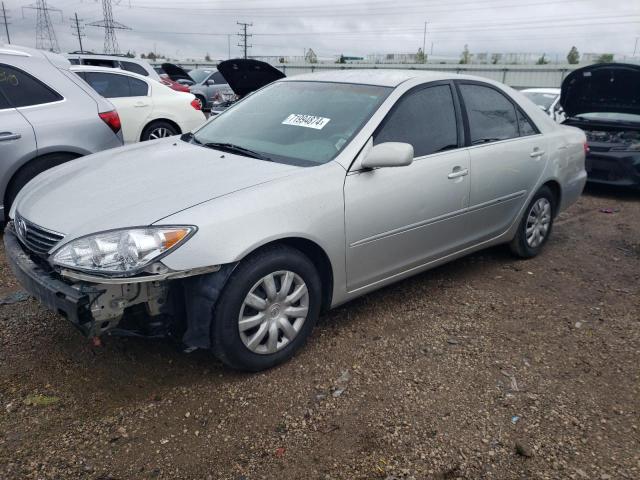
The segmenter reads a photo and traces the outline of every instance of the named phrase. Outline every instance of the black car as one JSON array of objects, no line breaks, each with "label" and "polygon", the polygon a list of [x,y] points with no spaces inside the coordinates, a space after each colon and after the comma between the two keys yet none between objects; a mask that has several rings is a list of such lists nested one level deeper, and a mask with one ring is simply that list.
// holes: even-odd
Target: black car
[{"label": "black car", "polygon": [[560,103],[567,117],[563,124],[577,127],[583,130],[587,136],[589,151],[586,157],[586,167],[589,182],[619,186],[640,188],[640,66],[627,64],[597,64],[575,70],[568,75],[562,83]]}]

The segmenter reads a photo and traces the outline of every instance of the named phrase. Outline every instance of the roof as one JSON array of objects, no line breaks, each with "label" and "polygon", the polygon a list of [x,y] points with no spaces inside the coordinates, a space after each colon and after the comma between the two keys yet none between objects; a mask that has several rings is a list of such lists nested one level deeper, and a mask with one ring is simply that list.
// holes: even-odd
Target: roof
[{"label": "roof", "polygon": [[[346,69],[342,70],[330,70],[313,73],[297,75],[293,77],[288,77],[288,80],[319,81],[330,82],[342,82],[383,86],[392,87],[396,87],[405,81],[417,78],[427,81],[432,81],[445,80],[455,78],[476,78],[463,75],[459,75],[454,73],[424,70],[411,70],[375,69]],[[486,81],[488,79],[478,78],[478,80]]]},{"label": "roof", "polygon": [[527,88],[520,91],[525,92],[526,92],[548,94],[560,95],[560,88]]},{"label": "roof", "polygon": [[70,70],[75,72],[80,71],[102,72],[107,73],[114,73],[126,75],[141,79],[145,81],[150,79],[149,77],[145,76],[132,72],[118,68],[97,66],[87,65],[71,65]]}]

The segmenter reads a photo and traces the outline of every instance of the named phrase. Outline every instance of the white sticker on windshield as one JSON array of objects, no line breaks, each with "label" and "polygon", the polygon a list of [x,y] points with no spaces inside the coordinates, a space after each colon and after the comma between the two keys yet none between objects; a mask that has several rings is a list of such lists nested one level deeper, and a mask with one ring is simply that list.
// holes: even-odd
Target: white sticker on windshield
[{"label": "white sticker on windshield", "polygon": [[291,114],[281,123],[287,125],[299,126],[309,128],[321,130],[330,120],[329,118],[321,117],[312,115],[296,114]]}]

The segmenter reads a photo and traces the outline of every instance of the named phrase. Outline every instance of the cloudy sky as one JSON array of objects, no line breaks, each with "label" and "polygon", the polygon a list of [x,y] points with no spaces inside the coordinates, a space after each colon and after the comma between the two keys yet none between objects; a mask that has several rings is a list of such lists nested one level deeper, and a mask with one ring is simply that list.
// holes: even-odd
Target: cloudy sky
[{"label": "cloudy sky", "polygon": [[[608,52],[630,56],[640,35],[640,0],[399,0],[317,0],[313,2],[298,0],[122,0],[114,0],[113,18],[132,29],[116,31],[121,51],[132,50],[138,53],[154,50],[175,58],[203,58],[207,52],[214,58],[227,59],[229,49],[232,57],[240,55],[237,22],[253,22],[250,55],[303,55],[305,49],[312,48],[319,56],[350,55],[365,55],[369,53],[415,52],[422,46],[424,22],[428,22],[426,45],[435,55],[458,56],[467,43],[471,52],[545,52],[548,56],[564,58],[572,45],[576,45],[580,52]],[[50,11],[60,47],[64,52],[78,49],[77,41],[71,34],[70,18],[75,13],[87,23],[102,19],[101,0],[48,0],[49,7],[62,12]],[[35,46],[36,10],[22,9],[23,5],[35,4],[35,0],[4,0],[11,23],[9,27],[12,43]],[[104,30],[88,26],[84,30],[84,47],[93,51],[102,51]],[[6,41],[3,30],[0,37]]]}]

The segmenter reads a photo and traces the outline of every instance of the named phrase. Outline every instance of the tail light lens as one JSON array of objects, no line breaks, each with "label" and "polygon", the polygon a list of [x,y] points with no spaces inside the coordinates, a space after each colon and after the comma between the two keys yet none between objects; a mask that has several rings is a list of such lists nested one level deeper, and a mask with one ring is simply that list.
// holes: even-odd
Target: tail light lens
[{"label": "tail light lens", "polygon": [[583,146],[585,155],[589,153],[590,150],[587,142],[584,142]]},{"label": "tail light lens", "polygon": [[112,131],[116,134],[120,131],[121,127],[121,122],[118,114],[116,110],[111,111],[99,113],[99,117],[109,126]]},{"label": "tail light lens", "polygon": [[201,105],[199,100],[197,99],[193,99],[191,102],[191,106],[195,109],[197,110],[201,110]]}]

